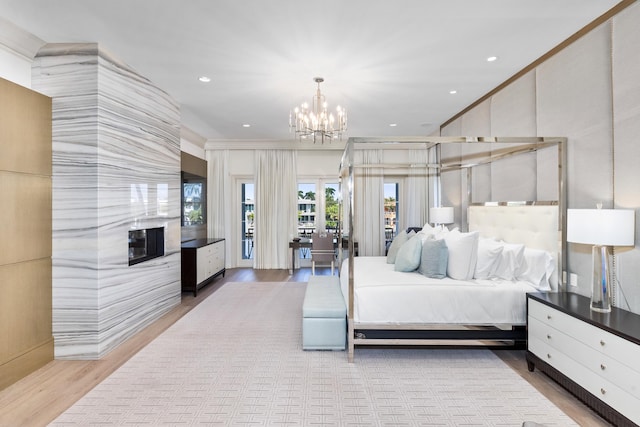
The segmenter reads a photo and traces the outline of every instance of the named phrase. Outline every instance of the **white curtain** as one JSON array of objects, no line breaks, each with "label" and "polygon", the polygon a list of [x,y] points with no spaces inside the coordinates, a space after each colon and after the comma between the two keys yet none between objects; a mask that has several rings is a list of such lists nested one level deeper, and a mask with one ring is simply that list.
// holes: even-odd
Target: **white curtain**
[{"label": "white curtain", "polygon": [[[382,168],[368,167],[364,168],[357,168],[355,172],[354,193],[354,238],[358,243],[358,252],[360,256],[379,256],[384,255],[385,236],[384,231],[384,174]],[[369,165],[382,163],[383,157],[383,150],[355,150],[355,165]]]},{"label": "white curtain", "polygon": [[[428,221],[429,199],[429,181],[428,176],[429,170],[425,167],[409,168],[405,189],[403,196],[405,209],[401,224],[405,229],[408,227],[421,227]],[[428,152],[424,149],[422,150],[409,150],[409,155],[412,163],[426,165]]]},{"label": "white curtain", "polygon": [[288,245],[293,236],[297,235],[297,156],[295,150],[256,150],[255,157],[255,194],[254,269],[284,269],[289,268],[291,261],[291,253]]},{"label": "white curtain", "polygon": [[232,228],[230,224],[231,220],[225,213],[231,199],[231,184],[229,174],[229,150],[209,150],[205,152],[208,170],[207,212],[208,238],[226,238],[225,250],[226,250],[225,258],[228,267],[231,259],[230,255],[232,245],[228,244],[233,240],[231,232]]}]

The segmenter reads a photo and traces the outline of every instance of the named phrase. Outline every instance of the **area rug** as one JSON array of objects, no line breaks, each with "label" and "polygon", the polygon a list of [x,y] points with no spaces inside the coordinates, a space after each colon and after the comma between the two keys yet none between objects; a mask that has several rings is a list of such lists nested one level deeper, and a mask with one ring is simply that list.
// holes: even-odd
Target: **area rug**
[{"label": "area rug", "polygon": [[53,422],[53,426],[130,425],[294,426],[521,426],[524,420],[552,426],[576,425],[572,420],[490,351],[483,349],[440,349],[356,348],[355,364],[348,363],[345,351],[303,351],[301,344],[301,309],[306,283],[275,282],[261,283],[232,282],[224,285],[133,357]]}]

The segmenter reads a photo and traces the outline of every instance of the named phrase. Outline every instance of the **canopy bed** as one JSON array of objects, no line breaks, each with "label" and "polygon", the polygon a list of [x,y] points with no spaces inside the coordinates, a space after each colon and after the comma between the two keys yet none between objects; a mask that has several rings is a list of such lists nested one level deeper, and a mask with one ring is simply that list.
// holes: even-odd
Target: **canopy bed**
[{"label": "canopy bed", "polygon": [[[452,138],[448,137],[410,138],[350,138],[345,147],[340,167],[341,200],[344,206],[344,229],[348,231],[348,258],[339,264],[341,286],[347,307],[347,340],[349,361],[353,361],[355,345],[461,345],[513,344],[526,341],[526,293],[540,290],[557,291],[561,286],[565,214],[566,139],[540,137],[518,138]],[[439,205],[443,174],[454,172],[460,177],[461,196],[456,229],[450,230],[442,226],[432,227],[427,223],[414,237],[405,236],[409,244],[401,245],[394,261],[387,256],[362,256],[364,236],[357,236],[354,200],[360,190],[358,176],[373,168],[383,175],[393,169],[423,169],[428,188],[436,188],[429,203]],[[539,150],[553,151],[551,158],[557,159],[557,196],[554,200],[492,201],[473,202],[473,169]],[[368,163],[366,156],[358,156],[363,161],[355,162],[355,151],[367,147],[382,149],[424,149],[427,153],[425,163]],[[360,256],[354,257],[353,244],[355,238],[360,242]],[[454,147],[455,156],[443,155],[443,146]]]}]

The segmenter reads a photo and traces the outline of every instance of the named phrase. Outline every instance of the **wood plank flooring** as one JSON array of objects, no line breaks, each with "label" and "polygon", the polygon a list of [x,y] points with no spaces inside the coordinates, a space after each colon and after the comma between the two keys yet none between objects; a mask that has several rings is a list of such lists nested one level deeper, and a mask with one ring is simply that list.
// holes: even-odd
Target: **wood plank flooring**
[{"label": "wood plank flooring", "polygon": [[[54,360],[27,377],[0,391],[0,427],[10,427],[25,426],[32,427],[45,426],[72,405],[81,397],[103,380],[136,353],[199,303],[227,282],[279,282],[283,281],[298,282],[307,281],[310,274],[310,268],[304,268],[295,271],[293,275],[289,275],[287,270],[269,270],[235,269],[227,270],[224,278],[219,278],[199,291],[195,299],[191,293],[183,293],[181,304],[117,348],[102,359],[95,361],[72,361]],[[562,388],[539,371],[528,373],[523,350],[495,350],[496,354],[515,371],[576,421],[580,426],[609,426],[605,421]],[[317,269],[319,274],[328,274],[328,269]]]}]

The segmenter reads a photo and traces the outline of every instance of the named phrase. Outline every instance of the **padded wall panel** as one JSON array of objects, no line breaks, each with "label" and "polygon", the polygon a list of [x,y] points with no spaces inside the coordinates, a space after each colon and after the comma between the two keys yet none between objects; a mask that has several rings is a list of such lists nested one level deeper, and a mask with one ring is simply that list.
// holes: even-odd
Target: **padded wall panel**
[{"label": "padded wall panel", "polygon": [[[462,217],[463,213],[462,204],[462,195],[466,193],[466,186],[463,190],[463,183],[461,179],[461,175],[459,171],[444,172],[441,176],[441,205],[454,207],[454,212],[455,224],[452,226],[459,226],[466,223],[466,213],[464,218]],[[460,148],[459,144],[442,144],[441,159],[451,161],[460,159]],[[461,118],[458,118],[445,127],[441,131],[441,136],[461,136]]]},{"label": "padded wall panel", "polygon": [[[531,71],[508,86],[491,98],[491,128],[493,136],[536,136],[536,100],[535,71]],[[537,186],[536,179],[537,156],[533,153],[516,156],[505,161],[491,163],[492,189],[492,195],[495,201],[520,200],[537,200],[536,190]]]},{"label": "padded wall panel", "polygon": [[[469,112],[463,115],[461,123],[461,135],[477,137],[493,135],[491,127],[491,117],[490,100],[486,100]],[[492,200],[492,191],[491,184],[492,180],[491,171],[491,166],[487,164],[474,167],[471,174],[471,189],[472,202],[483,202]],[[475,148],[472,143],[468,145],[464,147],[464,153],[470,154],[475,153],[487,153],[487,144],[482,144]],[[463,170],[461,178],[464,182],[466,175]]]},{"label": "padded wall panel", "polygon": [[[606,207],[610,206],[612,199],[612,124],[610,42],[610,25],[607,23],[600,26],[540,66],[537,73],[538,99],[538,134],[548,136],[568,136],[568,202],[570,208],[581,208],[594,207],[597,201],[603,201]],[[556,184],[544,180],[538,184],[553,191]],[[547,174],[539,174],[540,179],[545,179]]]},{"label": "padded wall panel", "polygon": [[[538,135],[562,135],[568,138],[567,192],[568,208],[594,208],[600,200],[606,207],[611,207],[613,197],[612,180],[613,173],[612,160],[612,119],[610,45],[610,23],[605,23],[538,67],[537,77],[538,97],[537,101],[538,121]],[[568,244],[567,270],[578,275],[578,293],[588,296],[592,293],[590,283],[592,266],[591,251],[588,245]],[[545,173],[542,165],[557,164],[556,153],[539,154],[538,160],[541,164],[538,177],[538,194],[555,192],[555,184],[546,178],[550,173]]]},{"label": "padded wall panel", "polygon": [[[640,177],[640,145],[638,140],[640,136],[640,56],[637,51],[640,44],[640,4],[636,3],[614,18],[613,23],[613,61],[614,139],[614,170],[615,208],[636,209],[640,208],[640,193],[639,189]],[[616,248],[619,284],[624,294],[618,294],[619,306],[627,309],[627,301],[633,311],[640,313],[640,285],[638,281],[640,261],[640,250],[636,248]],[[640,244],[640,222],[636,213],[636,245]]]}]

